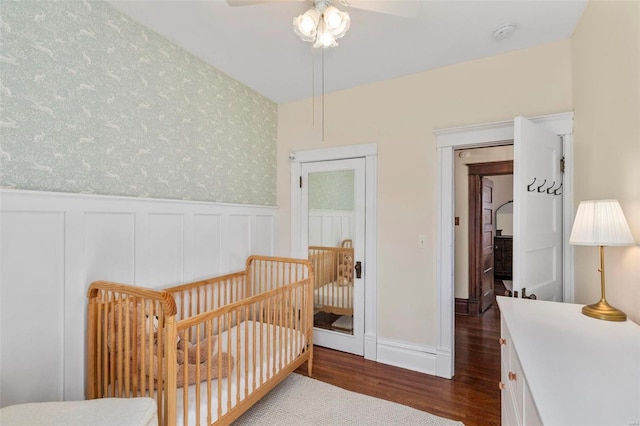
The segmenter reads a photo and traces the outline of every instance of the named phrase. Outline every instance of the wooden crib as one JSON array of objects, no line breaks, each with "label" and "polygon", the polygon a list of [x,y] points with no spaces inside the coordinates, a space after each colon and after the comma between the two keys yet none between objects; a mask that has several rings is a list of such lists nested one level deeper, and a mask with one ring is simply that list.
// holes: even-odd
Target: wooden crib
[{"label": "wooden crib", "polygon": [[306,361],[311,376],[313,351],[313,270],[309,261],[274,257],[250,256],[244,271],[160,290],[99,281],[91,284],[88,293],[87,359],[87,399],[149,396],[157,401],[159,425],[230,424],[288,375]]},{"label": "wooden crib", "polygon": [[353,247],[337,247],[309,246],[309,261],[313,264],[315,285],[314,294],[314,306],[315,310],[341,315],[353,315],[353,293],[354,289],[353,274],[353,265],[354,251]]}]

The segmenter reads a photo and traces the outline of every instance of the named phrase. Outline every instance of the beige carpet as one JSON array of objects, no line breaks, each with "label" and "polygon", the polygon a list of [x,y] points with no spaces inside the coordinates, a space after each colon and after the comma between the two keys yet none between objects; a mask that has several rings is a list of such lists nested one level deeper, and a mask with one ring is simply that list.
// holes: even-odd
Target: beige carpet
[{"label": "beige carpet", "polygon": [[463,425],[463,423],[443,418],[399,404],[344,390],[338,387],[294,373],[292,374],[235,422],[234,425],[254,425],[293,426],[306,425],[310,426],[357,425],[428,425],[446,426]]}]

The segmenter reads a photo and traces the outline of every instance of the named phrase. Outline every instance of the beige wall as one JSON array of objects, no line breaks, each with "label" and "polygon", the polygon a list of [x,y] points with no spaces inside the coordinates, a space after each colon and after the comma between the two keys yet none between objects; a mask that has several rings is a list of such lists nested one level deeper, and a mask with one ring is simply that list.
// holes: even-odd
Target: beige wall
[{"label": "beige wall", "polygon": [[[575,178],[574,207],[582,200],[613,198],[619,200],[636,241],[640,241],[640,1],[613,2],[590,2],[571,40],[575,121],[574,120]],[[611,247],[605,249],[607,288],[607,300],[613,305],[623,310],[635,322],[640,323],[640,246],[630,247]],[[595,303],[600,297],[599,257],[597,247],[577,247],[575,249],[575,294],[577,303]]]},{"label": "beige wall", "polygon": [[[469,222],[468,197],[468,169],[467,164],[482,163],[487,162],[513,160],[513,145],[507,146],[471,149],[456,152],[454,163],[455,207],[455,216],[459,218],[459,225],[455,227],[455,269],[454,273],[455,297],[464,299],[468,298],[469,272],[469,237],[468,226]],[[512,200],[513,185],[511,182],[511,196],[508,200]],[[467,156],[459,157],[460,152]]]},{"label": "beige wall", "polygon": [[[512,119],[516,115],[531,116],[572,111],[571,56],[569,39],[533,48],[451,66],[365,86],[325,96],[325,138],[321,140],[321,124],[318,116],[314,128],[312,120],[312,104],[310,100],[279,105],[278,140],[278,254],[290,254],[290,180],[288,152],[296,150],[365,143],[377,143],[378,150],[378,336],[416,344],[435,345],[437,333],[436,310],[436,211],[437,171],[434,129]],[[417,245],[419,233],[427,235],[427,249],[420,249]]]}]

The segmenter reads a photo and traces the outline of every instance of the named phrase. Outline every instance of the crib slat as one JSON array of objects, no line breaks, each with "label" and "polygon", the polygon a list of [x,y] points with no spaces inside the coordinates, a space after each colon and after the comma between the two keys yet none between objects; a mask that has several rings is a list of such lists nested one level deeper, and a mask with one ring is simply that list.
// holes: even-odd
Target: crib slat
[{"label": "crib slat", "polygon": [[[221,418],[222,414],[222,381],[217,379],[217,388],[218,398],[217,411],[217,418]],[[219,343],[217,347],[217,359],[220,360],[222,351],[222,345]],[[217,335],[220,336],[222,331],[221,328],[221,321],[217,321]],[[219,361],[217,369],[218,371],[217,373],[218,377],[221,377],[221,364]]]},{"label": "crib slat", "polygon": [[[92,349],[99,343],[99,331],[96,326],[98,323],[97,315],[99,315],[100,304],[92,300],[90,300],[87,307],[87,345],[86,349],[87,357],[87,365],[97,365],[96,352]],[[87,393],[89,398],[97,398],[98,396],[95,387],[97,378],[95,372],[91,370],[86,370],[86,385]],[[98,349],[97,353],[100,353]]]},{"label": "crib slat", "polygon": [[[189,413],[188,412],[189,392],[190,388],[187,386],[188,378],[188,360],[184,360],[182,375],[183,387],[183,416],[185,424],[188,424]],[[184,337],[189,343],[190,339],[189,332],[190,328],[187,328],[184,332]],[[196,413],[198,413],[200,406],[199,407],[200,402],[198,398],[196,398]]]}]

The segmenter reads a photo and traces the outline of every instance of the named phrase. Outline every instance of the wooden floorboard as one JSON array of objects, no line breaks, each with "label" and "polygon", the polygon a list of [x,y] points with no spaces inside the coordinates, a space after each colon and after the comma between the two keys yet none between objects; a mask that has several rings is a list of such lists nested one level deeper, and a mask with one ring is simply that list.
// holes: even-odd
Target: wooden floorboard
[{"label": "wooden floorboard", "polygon": [[[497,385],[500,379],[499,312],[496,303],[480,317],[456,315],[455,375],[452,380],[444,379],[367,360],[361,357],[319,347],[314,348],[313,378],[356,392],[373,396],[407,405],[437,415],[461,421],[468,426],[487,426],[500,424],[500,392]],[[307,369],[305,364],[297,372],[306,375]]]}]

